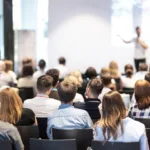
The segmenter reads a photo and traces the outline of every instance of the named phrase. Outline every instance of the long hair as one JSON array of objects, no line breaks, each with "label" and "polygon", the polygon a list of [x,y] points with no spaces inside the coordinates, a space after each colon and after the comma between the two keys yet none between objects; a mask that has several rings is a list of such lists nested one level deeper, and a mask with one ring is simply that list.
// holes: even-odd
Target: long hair
[{"label": "long hair", "polygon": [[102,104],[101,118],[99,122],[100,126],[102,127],[103,133],[103,134],[105,141],[107,141],[111,138],[109,137],[113,137],[115,141],[118,137],[118,128],[120,125],[122,134],[123,134],[123,127],[122,118],[123,120],[126,116],[126,110],[125,105],[122,99],[120,94],[117,92],[113,92],[111,91],[104,95],[104,96]]},{"label": "long hair", "polygon": [[22,101],[21,99],[15,91],[10,88],[7,88],[0,91],[0,120],[6,122],[13,124],[15,124],[20,120],[22,112]]},{"label": "long hair", "polygon": [[111,61],[109,65],[110,73],[112,76],[117,77],[115,76],[120,76],[120,74],[118,69],[118,65],[115,61]]},{"label": "long hair", "polygon": [[138,108],[141,110],[145,109],[150,107],[150,83],[148,81],[144,80],[138,80],[135,85],[135,90],[134,88],[135,92],[135,96]]}]

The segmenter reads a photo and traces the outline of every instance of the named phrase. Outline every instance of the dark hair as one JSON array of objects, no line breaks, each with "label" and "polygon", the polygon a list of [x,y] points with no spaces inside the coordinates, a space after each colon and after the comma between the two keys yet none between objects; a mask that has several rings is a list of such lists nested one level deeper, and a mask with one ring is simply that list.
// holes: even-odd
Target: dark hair
[{"label": "dark hair", "polygon": [[32,65],[28,64],[27,64],[23,66],[22,71],[22,75],[23,77],[32,76],[34,71],[33,72],[33,68]]},{"label": "dark hair", "polygon": [[48,91],[49,89],[50,91],[51,86],[52,88],[53,81],[52,77],[51,77],[47,75],[42,75],[44,76],[39,77],[37,81],[37,88],[39,92],[44,93]]},{"label": "dark hair", "polygon": [[59,80],[59,70],[57,69],[51,69],[47,71],[46,74],[47,75],[51,76],[53,79],[53,87],[55,87]]},{"label": "dark hair", "polygon": [[61,64],[65,65],[66,63],[66,59],[64,57],[60,57],[59,60],[59,64]]},{"label": "dark hair", "polygon": [[148,69],[148,65],[145,63],[141,63],[139,66],[139,70],[142,71],[147,71]]},{"label": "dark hair", "polygon": [[91,79],[96,77],[97,75],[96,69],[92,67],[90,67],[86,70],[85,74],[87,78]]},{"label": "dark hair", "polygon": [[148,72],[145,76],[145,80],[149,82],[150,84],[150,72]]},{"label": "dark hair", "polygon": [[130,64],[125,65],[125,69],[124,67],[125,72],[129,69],[133,71],[133,66]]},{"label": "dark hair", "polygon": [[45,60],[42,59],[40,60],[38,66],[39,64],[40,69],[44,69],[46,67],[46,63]]},{"label": "dark hair", "polygon": [[61,101],[65,103],[67,103],[72,102],[75,97],[77,90],[76,85],[73,84],[66,81],[62,81],[58,87],[58,93]]},{"label": "dark hair", "polygon": [[136,31],[141,28],[138,26],[135,28]]},{"label": "dark hair", "polygon": [[146,109],[150,107],[150,83],[148,81],[144,80],[138,80],[135,85],[135,96],[138,108],[141,110]]},{"label": "dark hair", "polygon": [[126,77],[131,78],[133,74],[133,70],[129,69],[127,69],[126,72]]},{"label": "dark hair", "polygon": [[90,80],[87,86],[88,87],[89,87],[93,95],[97,96],[98,97],[101,93],[103,88],[103,84],[101,80],[102,79],[96,78],[94,78]]},{"label": "dark hair", "polygon": [[111,84],[111,82],[112,78],[110,73],[106,73],[106,74],[101,75],[102,83],[103,81],[104,86],[106,86],[110,84]]}]

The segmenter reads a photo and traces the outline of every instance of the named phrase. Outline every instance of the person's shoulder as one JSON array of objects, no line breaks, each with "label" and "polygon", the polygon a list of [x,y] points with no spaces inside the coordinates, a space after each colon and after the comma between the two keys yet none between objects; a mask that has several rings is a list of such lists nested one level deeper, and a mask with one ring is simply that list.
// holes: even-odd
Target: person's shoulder
[{"label": "person's shoulder", "polygon": [[36,98],[37,97],[30,99],[26,99],[24,102],[24,104],[28,104],[34,102]]},{"label": "person's shoulder", "polygon": [[74,109],[74,113],[75,111],[76,115],[83,116],[88,116],[88,115],[87,111],[81,109],[75,108]]},{"label": "person's shoulder", "polygon": [[48,99],[50,103],[54,103],[60,105],[62,103],[60,101],[53,98],[50,98]]}]

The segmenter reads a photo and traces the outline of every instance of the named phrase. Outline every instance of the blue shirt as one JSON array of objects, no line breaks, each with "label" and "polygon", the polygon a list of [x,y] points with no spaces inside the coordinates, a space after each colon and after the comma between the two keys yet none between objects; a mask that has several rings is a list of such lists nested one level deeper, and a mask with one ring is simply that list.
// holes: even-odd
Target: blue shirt
[{"label": "blue shirt", "polygon": [[78,129],[89,128],[93,128],[93,124],[91,119],[89,115],[86,111],[74,108],[72,105],[68,104],[63,104],[61,105],[60,105],[59,109],[54,112],[48,119],[48,121],[47,134],[50,139],[52,138],[52,128],[65,129]]},{"label": "blue shirt", "polygon": [[[118,136],[117,140],[114,140],[112,136],[109,140],[109,141],[114,142],[140,142],[140,150],[149,150],[149,148],[146,134],[145,129],[145,128],[144,124],[141,123],[130,118],[125,118],[123,121],[123,134],[121,133],[121,129],[122,128],[118,127]],[[102,128],[100,125],[97,125],[95,129],[96,137],[95,135],[95,140],[104,141],[104,138]]]}]

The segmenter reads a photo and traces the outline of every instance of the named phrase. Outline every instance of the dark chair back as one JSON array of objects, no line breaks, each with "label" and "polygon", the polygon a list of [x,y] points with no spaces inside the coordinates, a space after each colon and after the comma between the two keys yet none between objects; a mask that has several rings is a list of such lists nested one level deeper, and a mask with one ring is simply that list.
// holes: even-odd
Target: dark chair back
[{"label": "dark chair back", "polygon": [[148,141],[149,147],[150,145],[150,128],[146,128],[146,133]]},{"label": "dark chair back", "polygon": [[150,128],[150,119],[140,118],[135,118],[135,120],[140,122],[144,124],[146,128]]},{"label": "dark chair back", "polygon": [[62,139],[76,139],[77,149],[78,150],[86,150],[88,149],[86,148],[91,146],[91,144],[93,137],[93,130],[91,129],[77,129],[67,130],[57,129],[53,129],[52,131],[53,135],[53,139],[59,140]]},{"label": "dark chair back", "polygon": [[29,147],[29,139],[32,138],[37,138],[38,140],[39,136],[38,126],[17,126],[17,128],[21,136],[21,138],[25,147],[25,150],[30,150]]},{"label": "dark chair back", "polygon": [[92,150],[140,150],[139,142],[124,143],[122,142],[106,142],[106,143],[99,141],[92,141]]},{"label": "dark chair back", "polygon": [[44,140],[30,139],[30,150],[76,150],[76,141],[74,140],[51,140],[53,141],[48,140]]},{"label": "dark chair back", "polygon": [[47,132],[46,134],[47,126],[47,118],[37,118],[38,126],[39,130],[39,134],[40,138],[44,139],[48,139]]},{"label": "dark chair back", "polygon": [[117,92],[118,91],[119,91],[121,87],[120,88],[121,82],[121,78],[114,78],[114,79],[116,83]]},{"label": "dark chair back", "polygon": [[0,150],[12,150],[12,143],[11,142],[6,140],[2,140],[1,142],[0,140]]},{"label": "dark chair back", "polygon": [[100,119],[100,113],[98,107],[100,104],[100,102],[96,101],[88,101],[90,102],[85,102],[85,109],[89,114],[92,120],[95,120],[98,119],[96,120]]},{"label": "dark chair back", "polygon": [[23,88],[19,88],[19,95],[21,98],[23,102],[27,99],[30,99],[34,97],[34,92],[32,87],[27,87],[29,88],[25,87]]}]

